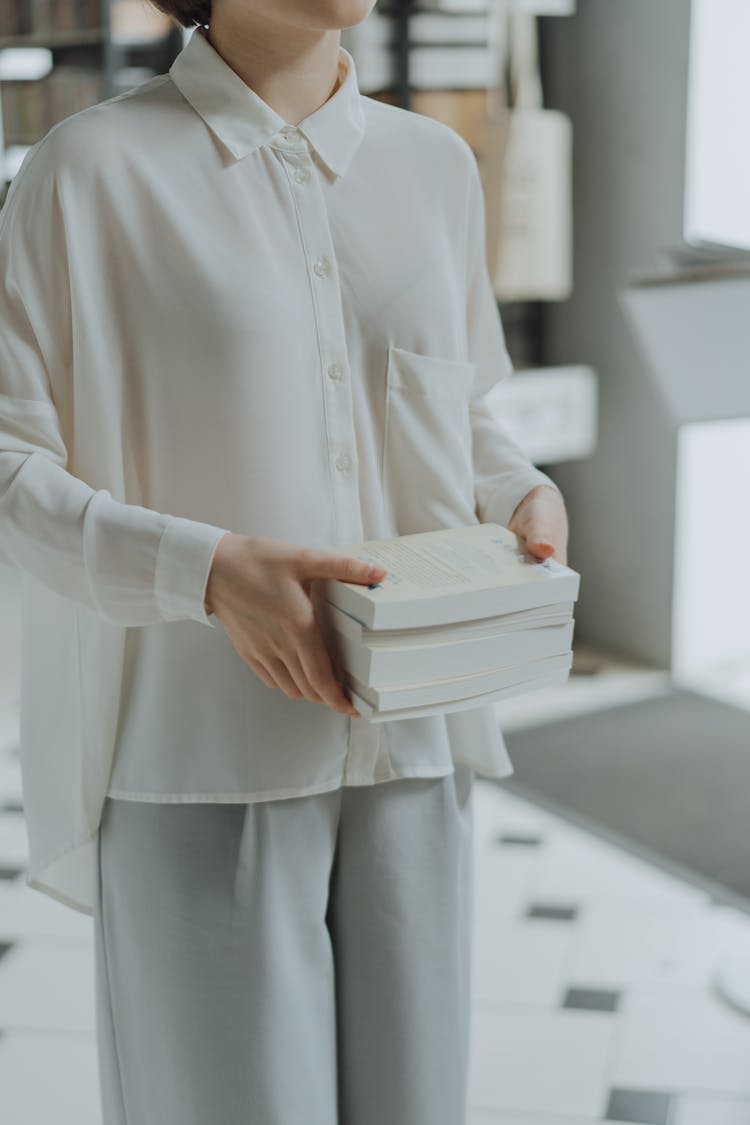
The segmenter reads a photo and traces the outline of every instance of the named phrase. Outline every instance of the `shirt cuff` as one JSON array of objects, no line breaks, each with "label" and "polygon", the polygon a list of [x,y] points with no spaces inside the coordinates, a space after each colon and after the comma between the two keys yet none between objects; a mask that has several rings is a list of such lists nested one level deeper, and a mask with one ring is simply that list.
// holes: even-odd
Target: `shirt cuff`
[{"label": "shirt cuff", "polygon": [[205,608],[205,595],[214,554],[219,542],[228,531],[209,524],[180,517],[171,517],[160,539],[155,568],[155,597],[160,614],[164,620],[192,619],[215,629],[216,625],[215,614],[207,614]]},{"label": "shirt cuff", "polygon": [[522,469],[505,478],[500,486],[493,492],[484,506],[481,516],[482,522],[491,522],[507,527],[517,506],[531,490],[541,485],[549,486],[562,495],[561,491],[552,479],[538,469],[532,467]]}]

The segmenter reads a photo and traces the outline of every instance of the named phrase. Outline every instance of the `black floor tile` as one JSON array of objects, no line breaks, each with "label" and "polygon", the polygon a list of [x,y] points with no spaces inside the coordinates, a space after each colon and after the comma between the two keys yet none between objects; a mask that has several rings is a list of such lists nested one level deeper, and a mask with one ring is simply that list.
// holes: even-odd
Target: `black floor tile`
[{"label": "black floor tile", "polygon": [[617,991],[580,987],[572,987],[567,990],[562,1003],[562,1008],[604,1012],[614,1012],[618,1009],[621,992]]},{"label": "black floor tile", "polygon": [[630,1125],[669,1125],[673,1098],[670,1093],[625,1089],[612,1089],[610,1095],[605,1120],[626,1122]]},{"label": "black floor tile", "polygon": [[18,878],[22,873],[23,875],[24,868],[0,863],[0,879],[12,880]]},{"label": "black floor tile", "polygon": [[537,835],[514,833],[504,833],[496,836],[495,842],[501,845],[508,846],[540,846],[543,842],[543,838]]},{"label": "black floor tile", "polygon": [[529,906],[526,912],[526,918],[536,918],[549,919],[563,921],[574,921],[578,914],[578,908],[574,906],[563,906],[540,903],[534,903]]}]

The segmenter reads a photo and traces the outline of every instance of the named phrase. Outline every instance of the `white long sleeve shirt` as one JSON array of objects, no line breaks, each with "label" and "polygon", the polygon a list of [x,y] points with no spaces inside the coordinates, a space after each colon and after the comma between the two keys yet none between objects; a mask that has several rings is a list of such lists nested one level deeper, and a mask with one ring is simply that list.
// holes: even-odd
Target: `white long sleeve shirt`
[{"label": "white long sleeve shirt", "polygon": [[512,772],[493,708],[374,724],[268,688],[239,656],[217,618],[204,611],[205,589],[215,547],[224,532],[270,536],[327,550],[366,539],[486,521],[505,523],[530,488],[551,481],[529,463],[485,406],[484,393],[512,372],[486,268],[483,202],[475,155],[459,134],[432,120],[359,94],[352,55],[340,48],[338,89],[321,107],[292,128],[235,73],[197,28],[167,73],[62,121],[29,151],[0,213],[0,560],[22,570],[21,758],[30,855],[28,884],[90,914],[94,853],[104,797],[163,802],[242,802],[289,797],[395,778],[444,776],[460,758],[488,777]]}]

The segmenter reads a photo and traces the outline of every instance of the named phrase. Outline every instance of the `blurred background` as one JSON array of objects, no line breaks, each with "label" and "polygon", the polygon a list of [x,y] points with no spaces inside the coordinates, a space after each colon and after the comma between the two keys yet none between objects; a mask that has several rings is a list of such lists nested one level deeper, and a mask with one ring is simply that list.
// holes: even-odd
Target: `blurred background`
[{"label": "blurred background", "polygon": [[[504,783],[477,781],[475,923],[470,1125],[588,1125],[605,1120],[645,1125],[750,1125],[750,354],[750,4],[745,0],[380,0],[365,22],[341,34],[356,63],[361,93],[437,118],[459,132],[477,153],[485,189],[488,265],[516,374],[496,392],[495,407],[516,438],[564,490],[571,520],[570,563],[582,576],[570,681],[496,706],[517,772]],[[28,888],[18,734],[20,623],[18,574],[0,566],[0,1121],[5,1125],[98,1125],[91,920]],[[141,0],[3,0],[0,12],[0,202],[29,147],[64,117],[166,71],[189,35]]]}]

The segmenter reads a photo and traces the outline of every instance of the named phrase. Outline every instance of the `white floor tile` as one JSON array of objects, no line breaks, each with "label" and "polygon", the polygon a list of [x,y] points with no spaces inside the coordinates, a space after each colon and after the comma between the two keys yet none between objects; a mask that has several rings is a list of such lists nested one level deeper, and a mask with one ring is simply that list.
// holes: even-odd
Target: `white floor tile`
[{"label": "white floor tile", "polygon": [[28,861],[28,838],[25,819],[22,813],[0,813],[0,863],[7,863],[25,866]]},{"label": "white floor tile", "polygon": [[87,1037],[36,1035],[17,1033],[7,1033],[0,1036],[0,1113],[4,1125],[101,1125],[95,1039]]},{"label": "white floor tile", "polygon": [[485,901],[485,905],[476,911],[474,930],[474,980],[472,994],[477,1006],[532,1005],[554,1008],[561,1002],[563,982],[568,974],[567,969],[574,933],[570,924],[540,919],[531,921],[510,919],[502,909],[492,914],[492,901]]},{"label": "white floor tile", "polygon": [[[496,792],[493,800],[500,817],[499,828],[504,831],[521,830],[538,831],[550,839],[561,837],[579,838],[583,835],[590,836],[569,820],[545,808],[541,805],[513,790],[508,783],[512,782],[512,778],[483,783],[485,787]],[[477,782],[477,790],[482,782]]]},{"label": "white floor tile", "polygon": [[491,919],[502,913],[509,918],[520,917],[530,896],[529,889],[538,860],[536,855],[528,855],[526,849],[497,849],[493,852],[475,855],[474,868],[474,880],[475,917],[479,923],[486,912]]},{"label": "white floor tile", "polygon": [[612,1085],[617,1087],[652,1088],[678,1093],[710,1093],[715,1096],[724,1095],[750,1096],[750,1018],[741,1015],[705,988],[652,984],[647,987],[634,989],[623,996],[621,1020],[614,1063]]},{"label": "white floor tile", "polygon": [[469,1081],[469,1103],[473,1108],[597,1118],[605,1111],[605,1069],[615,1027],[612,1016],[591,1012],[562,1011],[546,1013],[517,1010],[510,1012],[473,1011],[472,1042]]},{"label": "white floor tile", "polygon": [[729,1100],[711,1098],[689,1097],[678,1101],[673,1125],[750,1125],[750,1100]]},{"label": "white floor tile", "polygon": [[39,939],[23,943],[7,952],[0,962],[0,1028],[7,1030],[95,1032],[94,966],[93,942],[79,940],[62,942]]},{"label": "white floor tile", "polygon": [[478,779],[474,785],[473,794],[475,838],[478,845],[492,844],[497,833],[533,833],[543,830],[549,819],[542,809],[518,797],[501,784]]},{"label": "white floor tile", "polygon": [[7,689],[7,684],[0,683],[0,757],[4,761],[10,756],[12,751],[17,747],[19,739],[19,724],[17,704],[14,700],[3,700],[2,695],[3,686]]},{"label": "white floor tile", "polygon": [[622,988],[664,983],[710,986],[717,966],[723,956],[745,941],[750,949],[750,916],[728,908],[707,908],[698,904],[640,905],[595,902],[587,905],[576,931],[570,969],[573,981],[597,987]]},{"label": "white floor tile", "polygon": [[537,899],[593,900],[603,903],[620,902],[688,905],[708,902],[706,893],[621,849],[578,829],[556,834],[554,846],[533,874],[530,889]]},{"label": "white floor tile", "polygon": [[93,918],[67,907],[50,896],[28,887],[23,876],[15,881],[0,881],[0,941],[11,941],[36,937],[82,938],[89,940],[93,938]]},{"label": "white floor tile", "polygon": [[0,758],[0,806],[6,799],[22,799],[22,780],[20,762],[8,754],[2,754]]}]

